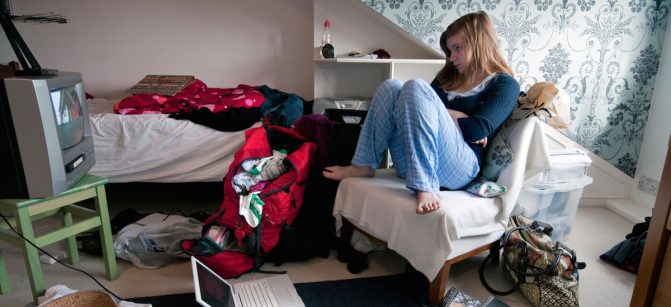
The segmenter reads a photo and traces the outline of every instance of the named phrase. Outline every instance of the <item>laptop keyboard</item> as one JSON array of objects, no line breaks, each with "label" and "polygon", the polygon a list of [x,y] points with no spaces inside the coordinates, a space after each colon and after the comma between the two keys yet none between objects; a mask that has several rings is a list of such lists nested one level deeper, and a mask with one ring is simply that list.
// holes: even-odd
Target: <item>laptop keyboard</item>
[{"label": "laptop keyboard", "polygon": [[269,282],[265,280],[258,281],[247,283],[239,283],[235,285],[236,291],[243,306],[246,307],[263,307],[270,306],[268,307],[279,306],[277,300],[272,292]]}]

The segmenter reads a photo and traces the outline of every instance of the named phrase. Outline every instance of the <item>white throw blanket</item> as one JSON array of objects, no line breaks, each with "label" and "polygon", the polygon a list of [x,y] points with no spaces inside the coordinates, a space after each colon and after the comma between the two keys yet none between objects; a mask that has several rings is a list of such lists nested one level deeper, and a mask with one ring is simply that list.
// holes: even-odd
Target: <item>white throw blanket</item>
[{"label": "white throw blanket", "polygon": [[[336,229],[342,228],[342,217],[345,217],[355,225],[370,234],[388,243],[388,247],[396,251],[431,280],[435,278],[446,260],[453,258],[464,252],[490,242],[492,234],[500,236],[506,226],[522,187],[526,180],[549,167],[549,162],[545,137],[541,123],[534,117],[520,121],[515,121],[502,130],[509,141],[515,156],[512,162],[500,175],[498,182],[509,188],[505,194],[494,198],[482,198],[463,191],[441,191],[443,205],[439,211],[421,215],[415,213],[417,203],[415,195],[405,187],[405,180],[396,177],[393,170],[377,170],[375,178],[346,178],[340,184],[334,206],[333,214],[336,219]],[[456,246],[459,244],[479,244],[474,246]]]}]

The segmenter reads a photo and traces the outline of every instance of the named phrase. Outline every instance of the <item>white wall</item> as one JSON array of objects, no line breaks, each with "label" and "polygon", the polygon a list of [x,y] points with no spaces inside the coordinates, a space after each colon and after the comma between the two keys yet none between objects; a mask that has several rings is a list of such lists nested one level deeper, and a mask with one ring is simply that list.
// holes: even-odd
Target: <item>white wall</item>
[{"label": "white wall", "polygon": [[334,46],[336,55],[345,55],[353,51],[364,53],[369,53],[377,49],[385,49],[393,58],[402,59],[437,59],[444,58],[443,55],[420,41],[367,6],[359,0],[314,0],[314,31],[313,44],[315,48],[321,45],[323,22],[328,18],[331,24],[332,42]]},{"label": "white wall", "polygon": [[[83,74],[87,91],[97,97],[114,98],[122,96],[125,91],[147,74],[192,74],[212,87],[233,87],[240,83],[255,85],[265,84],[284,91],[296,93],[307,99],[313,99],[313,57],[321,37],[321,24],[325,18],[331,19],[334,45],[338,54],[352,51],[369,52],[379,48],[387,50],[395,58],[440,58],[440,55],[371,10],[359,1],[297,0],[251,0],[247,1],[215,0],[184,1],[180,0],[126,0],[104,1],[66,0],[43,1],[37,0],[13,0],[14,14],[30,14],[52,12],[67,16],[68,24],[48,24],[14,23],[42,67],[68,71],[77,71]],[[0,34],[0,64],[16,59],[4,36]]]},{"label": "white wall", "polygon": [[668,86],[671,84],[671,17],[668,24],[661,56],[649,113],[649,116],[643,141],[631,196],[632,200],[639,204],[653,207],[655,199],[653,195],[640,191],[637,187],[639,180],[643,175],[658,181],[660,180],[669,142],[669,138],[671,131],[671,120],[668,119],[671,112],[671,87]]},{"label": "white wall", "polygon": [[[13,0],[14,15],[53,12],[66,16],[70,21],[66,24],[40,24],[14,23],[42,67],[69,71],[80,71],[83,75],[87,91],[98,97],[111,98],[119,97],[146,74],[192,74],[212,87],[234,87],[241,83],[252,85],[266,85],[283,91],[296,93],[307,99],[312,99],[313,83],[313,17],[313,0],[247,0],[243,1],[225,0],[199,0],[195,1],[173,0],[116,0],[112,1],[68,0],[41,1],[37,0]],[[0,35],[0,64],[16,59],[5,37]]]}]

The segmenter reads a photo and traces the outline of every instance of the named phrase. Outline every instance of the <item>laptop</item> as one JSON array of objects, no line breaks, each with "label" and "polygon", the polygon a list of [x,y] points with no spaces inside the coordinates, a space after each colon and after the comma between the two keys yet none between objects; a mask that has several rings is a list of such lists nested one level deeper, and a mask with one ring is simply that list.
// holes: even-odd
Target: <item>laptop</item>
[{"label": "laptop", "polygon": [[204,264],[194,257],[191,258],[196,301],[201,305],[207,307],[249,307],[253,306],[264,307],[304,307],[304,304],[287,274],[279,274],[264,278],[249,281],[232,283],[222,278]]}]

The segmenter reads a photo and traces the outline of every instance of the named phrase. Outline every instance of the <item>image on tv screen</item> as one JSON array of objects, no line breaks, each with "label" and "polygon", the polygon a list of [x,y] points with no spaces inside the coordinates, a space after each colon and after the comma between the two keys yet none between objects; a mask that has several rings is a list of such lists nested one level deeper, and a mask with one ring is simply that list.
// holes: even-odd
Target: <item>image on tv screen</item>
[{"label": "image on tv screen", "polygon": [[78,144],[84,138],[84,124],[83,111],[81,103],[74,86],[51,91],[51,97],[59,140],[60,146],[64,150]]}]

